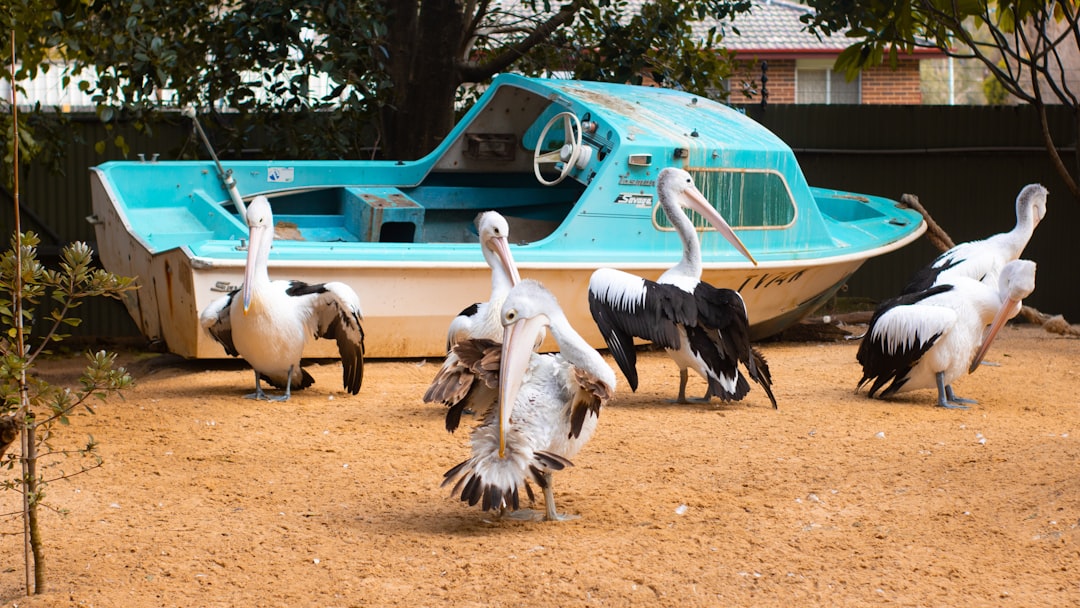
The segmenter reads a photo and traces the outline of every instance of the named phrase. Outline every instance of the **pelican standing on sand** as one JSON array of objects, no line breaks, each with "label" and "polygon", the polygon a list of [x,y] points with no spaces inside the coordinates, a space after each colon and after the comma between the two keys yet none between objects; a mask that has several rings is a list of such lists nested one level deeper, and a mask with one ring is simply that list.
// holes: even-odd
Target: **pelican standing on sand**
[{"label": "pelican standing on sand", "polygon": [[[274,227],[270,203],[265,196],[257,196],[247,207],[246,218],[249,229],[249,241],[243,286],[210,303],[200,314],[201,325],[221,344],[229,355],[243,357],[254,369],[256,390],[247,398],[285,401],[290,398],[292,390],[306,388],[315,382],[310,374],[300,366],[305,343],[310,337],[336,340],[343,367],[343,386],[350,394],[357,394],[362,384],[364,347],[359,298],[347,284],[336,282],[313,285],[293,280],[269,280],[268,265]],[[270,398],[262,390],[260,379],[286,391],[282,397]]]},{"label": "pelican standing on sand", "polygon": [[[874,315],[857,354],[864,373],[855,390],[872,381],[868,395],[873,398],[880,389],[882,398],[899,392],[928,388],[938,388],[937,406],[964,410],[973,400],[956,397],[951,384],[966,373],[975,371],[1000,328],[1020,310],[1022,300],[1034,291],[1036,264],[1028,260],[1017,260],[1006,264],[1000,273],[998,287],[992,287],[981,281],[966,277],[955,277],[948,283],[936,285],[919,293],[902,295],[883,304]],[[983,333],[989,323],[990,331]]]},{"label": "pelican standing on sand", "polygon": [[679,168],[665,168],[658,174],[657,185],[659,201],[683,243],[683,256],[679,263],[662,274],[655,282],[615,269],[601,268],[591,276],[588,296],[591,313],[611,353],[634,391],[638,384],[634,338],[643,338],[664,349],[680,368],[679,403],[687,402],[685,394],[689,367],[707,381],[706,401],[715,396],[725,400],[740,400],[747,394],[750,386],[739,370],[739,363],[745,365],[751,378],[761,385],[775,409],[777,405],[771,390],[771,377],[765,358],[750,345],[748,320],[744,302],[736,290],[716,288],[702,281],[701,250],[696,230],[682,209],[688,208],[698,212],[727,240],[756,266],[756,261],[728,224],[696,187],[690,174]]},{"label": "pelican standing on sand", "polygon": [[[484,258],[491,269],[491,291],[488,301],[474,304],[468,307],[450,322],[447,338],[447,356],[423,397],[424,403],[441,402],[449,406],[462,402],[471,384],[471,372],[461,364],[453,346],[469,339],[484,339],[501,342],[503,331],[501,320],[501,309],[503,302],[511,288],[521,280],[508,246],[509,227],[505,218],[495,211],[487,211],[478,215],[475,221]],[[446,427],[451,431],[456,429],[458,420],[454,420],[452,426]]]},{"label": "pelican standing on sand", "polygon": [[993,235],[985,239],[961,243],[938,256],[930,265],[917,272],[901,294],[910,294],[922,292],[934,286],[947,283],[960,276],[985,281],[992,287],[998,286],[998,275],[1009,262],[1019,259],[1039,223],[1045,218],[1048,192],[1041,184],[1029,184],[1022,189],[1016,199],[1016,224],[1011,231]]},{"label": "pelican standing on sand", "polygon": [[[446,472],[443,486],[453,484],[452,492],[470,505],[482,504],[482,509],[515,510],[519,509],[519,489],[523,484],[532,499],[531,480],[543,489],[545,504],[544,518],[549,521],[567,519],[556,511],[552,486],[552,472],[565,468],[594,433],[602,406],[614,396],[616,376],[601,356],[572,327],[551,292],[535,281],[525,279],[510,291],[500,311],[505,334],[501,345],[489,340],[469,340],[454,347],[463,364],[475,370],[475,382],[497,390],[497,398],[490,400],[482,422],[471,435],[472,457]],[[536,341],[548,329],[560,347],[560,353],[541,354],[534,352]]]}]

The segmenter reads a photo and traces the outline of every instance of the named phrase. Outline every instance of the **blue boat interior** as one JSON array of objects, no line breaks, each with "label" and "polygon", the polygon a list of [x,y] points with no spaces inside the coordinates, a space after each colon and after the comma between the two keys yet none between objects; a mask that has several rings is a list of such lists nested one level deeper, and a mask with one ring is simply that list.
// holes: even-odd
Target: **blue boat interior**
[{"label": "blue boat interior", "polygon": [[272,203],[277,224],[296,226],[305,240],[326,242],[435,243],[455,243],[475,241],[477,237],[474,219],[481,212],[495,208],[513,222],[512,234],[516,243],[525,243],[542,239],[558,228],[582,194],[584,186],[570,179],[554,187],[541,186],[532,174],[489,174],[432,173],[417,187],[351,186],[293,193],[274,197]]}]

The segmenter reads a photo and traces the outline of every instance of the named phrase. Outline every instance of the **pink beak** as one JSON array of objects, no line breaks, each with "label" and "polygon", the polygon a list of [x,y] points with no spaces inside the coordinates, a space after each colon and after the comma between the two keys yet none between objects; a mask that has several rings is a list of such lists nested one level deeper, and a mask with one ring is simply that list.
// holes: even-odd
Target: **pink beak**
[{"label": "pink beak", "polygon": [[690,204],[690,208],[702,215],[717,231],[756,266],[757,262],[726,221],[708,201],[700,191],[695,188],[687,188],[684,192]]},{"label": "pink beak", "polygon": [[499,415],[498,429],[500,458],[505,457],[505,435],[509,428],[512,411],[531,359],[535,345],[544,334],[549,321],[545,314],[536,317],[519,320],[505,327],[500,366],[500,378],[498,407]]}]

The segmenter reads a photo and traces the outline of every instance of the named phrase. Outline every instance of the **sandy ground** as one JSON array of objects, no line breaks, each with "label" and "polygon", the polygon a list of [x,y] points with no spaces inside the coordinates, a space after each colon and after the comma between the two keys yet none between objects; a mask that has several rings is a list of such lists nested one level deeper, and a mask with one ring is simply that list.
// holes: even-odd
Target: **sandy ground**
[{"label": "sandy ground", "polygon": [[[624,387],[602,414],[597,435],[554,482],[559,508],[581,518],[559,523],[499,521],[458,501],[439,485],[444,471],[467,457],[468,428],[452,436],[443,430],[442,409],[419,401],[439,361],[370,361],[360,396],[343,395],[336,361],[310,366],[317,384],[286,403],[258,403],[240,398],[251,389],[252,374],[241,362],[184,362],[164,355],[123,355],[139,385],[63,430],[67,442],[80,443],[89,432],[100,442],[105,468],[50,486],[49,503],[71,512],[45,514],[49,593],[24,597],[20,525],[9,517],[0,523],[0,603],[4,606],[742,606],[849,605],[956,606],[1062,606],[1080,603],[1080,431],[1078,424],[1080,342],[1027,326],[1005,330],[988,357],[1001,366],[984,367],[956,384],[958,394],[981,401],[967,412],[930,407],[935,393],[923,390],[885,403],[852,392],[859,375],[854,342],[760,344],[771,364],[780,408],[774,412],[758,387],[740,404],[672,405],[678,370],[657,352],[642,355],[642,387],[635,395]],[[42,365],[41,372],[55,382],[69,372],[69,362]],[[15,492],[0,492],[0,513],[16,509]]]}]

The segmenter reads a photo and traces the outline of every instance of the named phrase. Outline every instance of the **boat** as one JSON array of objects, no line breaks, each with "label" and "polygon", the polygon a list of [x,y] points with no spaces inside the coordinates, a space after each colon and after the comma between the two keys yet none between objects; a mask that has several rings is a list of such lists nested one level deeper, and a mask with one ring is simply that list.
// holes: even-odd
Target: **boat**
[{"label": "boat", "polygon": [[[658,204],[655,181],[661,168],[682,166],[736,231],[757,262],[748,260],[697,216],[706,282],[739,290],[746,303],[754,340],[770,336],[800,321],[826,302],[867,259],[898,249],[918,238],[926,229],[922,215],[888,198],[809,186],[790,147],[766,128],[729,106],[684,92],[656,87],[538,78],[502,73],[436,149],[418,160],[262,161],[111,161],[91,168],[93,216],[101,263],[109,272],[136,277],[140,288],[126,295],[125,306],[147,339],[164,343],[169,351],[188,358],[225,358],[227,353],[199,326],[198,312],[219,295],[240,287],[247,246],[244,203],[261,194],[270,198],[279,230],[270,258],[270,278],[347,282],[361,297],[368,358],[407,358],[444,356],[447,324],[459,311],[490,293],[490,274],[477,243],[474,217],[493,208],[509,219],[513,254],[522,276],[539,280],[555,294],[574,327],[595,347],[605,346],[589,314],[586,294],[590,274],[599,267],[614,267],[654,280],[681,257],[681,243]],[[307,357],[335,357],[334,344],[313,341],[304,352]]]}]

